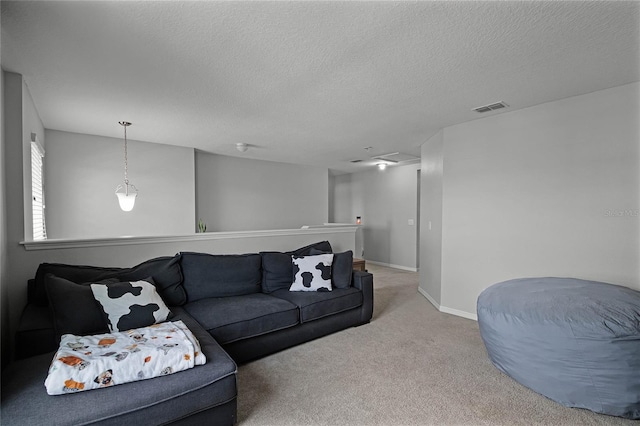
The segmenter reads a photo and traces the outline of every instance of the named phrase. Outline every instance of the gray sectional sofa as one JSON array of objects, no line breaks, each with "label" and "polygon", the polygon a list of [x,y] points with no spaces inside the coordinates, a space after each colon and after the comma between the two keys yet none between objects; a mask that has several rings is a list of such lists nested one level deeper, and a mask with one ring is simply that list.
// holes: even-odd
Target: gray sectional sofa
[{"label": "gray sectional sofa", "polygon": [[[340,330],[370,322],[373,310],[373,276],[366,272],[351,270],[351,252],[335,253],[331,275],[332,292],[289,292],[293,274],[292,257],[331,252],[331,245],[325,241],[288,252],[267,252],[239,255],[218,255],[184,252],[172,257],[155,258],[131,268],[102,268],[72,265],[42,264],[28,286],[28,300],[16,338],[16,354],[19,359],[2,370],[1,424],[57,425],[98,424],[234,424],[236,420],[236,363],[243,363]],[[152,277],[158,292],[174,314],[171,320],[182,320],[198,339],[207,358],[207,364],[166,376],[96,390],[53,396],[46,394],[44,382],[61,334],[98,334],[108,331],[95,315],[95,306],[87,283],[137,280]]]}]

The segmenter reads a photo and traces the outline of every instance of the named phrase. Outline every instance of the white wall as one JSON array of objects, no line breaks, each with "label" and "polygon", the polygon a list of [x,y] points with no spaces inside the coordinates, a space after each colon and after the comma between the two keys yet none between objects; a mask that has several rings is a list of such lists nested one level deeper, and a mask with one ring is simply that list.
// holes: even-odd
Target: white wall
[{"label": "white wall", "polygon": [[[120,210],[115,191],[116,186],[124,182],[124,166],[123,139],[46,130],[45,181],[46,222],[49,239],[66,239],[122,236],[181,235],[195,232],[195,190],[194,149],[128,140],[128,174],[130,182],[136,186],[139,192],[134,209],[128,213]],[[128,135],[134,134],[135,125],[129,128]]]},{"label": "white wall", "polygon": [[442,225],[443,193],[443,131],[441,130],[422,145],[421,151],[421,159],[420,212],[421,216],[420,239],[420,281],[419,288],[423,294],[427,295],[436,306],[440,305],[441,301]]},{"label": "white wall", "polygon": [[216,155],[198,151],[196,155],[196,207],[197,217],[207,224],[207,231],[229,231],[296,228],[306,225],[322,224],[328,221],[328,169],[324,168],[305,166]]},{"label": "white wall", "polygon": [[640,83],[635,83],[456,125],[444,129],[444,155],[441,305],[446,309],[474,315],[478,293],[491,284],[518,277],[551,276],[573,277],[609,282],[640,290],[639,249],[639,197]]},{"label": "white wall", "polygon": [[[362,244],[365,259],[382,264],[412,270],[416,270],[417,228],[417,189],[419,164],[388,167],[384,172],[375,168],[370,170],[344,175],[339,175],[332,178],[333,210],[330,216],[332,222],[354,223],[356,216],[362,216]],[[414,220],[414,225],[407,224],[410,219]],[[358,250],[358,239],[355,246]]]}]

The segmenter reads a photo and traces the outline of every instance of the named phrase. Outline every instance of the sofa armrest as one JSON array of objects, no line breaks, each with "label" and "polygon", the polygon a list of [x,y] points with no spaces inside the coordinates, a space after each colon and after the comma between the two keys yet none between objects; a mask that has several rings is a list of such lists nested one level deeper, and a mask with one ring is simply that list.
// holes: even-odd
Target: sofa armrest
[{"label": "sofa armrest", "polygon": [[371,273],[363,271],[353,271],[353,286],[362,291],[363,295],[362,315],[361,319],[362,323],[366,323],[370,321],[372,317],[373,311],[374,292],[373,291],[373,276]]}]

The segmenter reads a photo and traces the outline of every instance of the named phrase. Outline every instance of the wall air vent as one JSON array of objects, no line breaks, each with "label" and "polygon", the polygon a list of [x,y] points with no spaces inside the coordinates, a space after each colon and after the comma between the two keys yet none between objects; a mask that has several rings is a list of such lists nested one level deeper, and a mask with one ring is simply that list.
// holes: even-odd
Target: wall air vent
[{"label": "wall air vent", "polygon": [[504,102],[505,101],[501,101],[495,103],[478,107],[472,109],[472,111],[478,112],[479,113],[484,113],[508,107],[509,105]]}]

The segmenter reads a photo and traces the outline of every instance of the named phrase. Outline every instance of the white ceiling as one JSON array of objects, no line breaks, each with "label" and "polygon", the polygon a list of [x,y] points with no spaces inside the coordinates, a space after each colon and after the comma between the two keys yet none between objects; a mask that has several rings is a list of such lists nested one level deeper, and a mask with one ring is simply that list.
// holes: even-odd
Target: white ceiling
[{"label": "white ceiling", "polygon": [[[51,129],[115,137],[123,136],[119,120],[134,122],[127,132],[130,139],[193,147],[212,153],[320,166],[343,172],[361,170],[365,165],[348,161],[398,151],[419,156],[419,146],[442,127],[491,115],[640,80],[640,2],[216,2],[208,1],[16,2],[2,1],[2,68],[23,74],[45,127]],[[512,108],[480,115],[470,108],[505,100]],[[234,149],[239,141],[251,145],[245,154]]]}]

